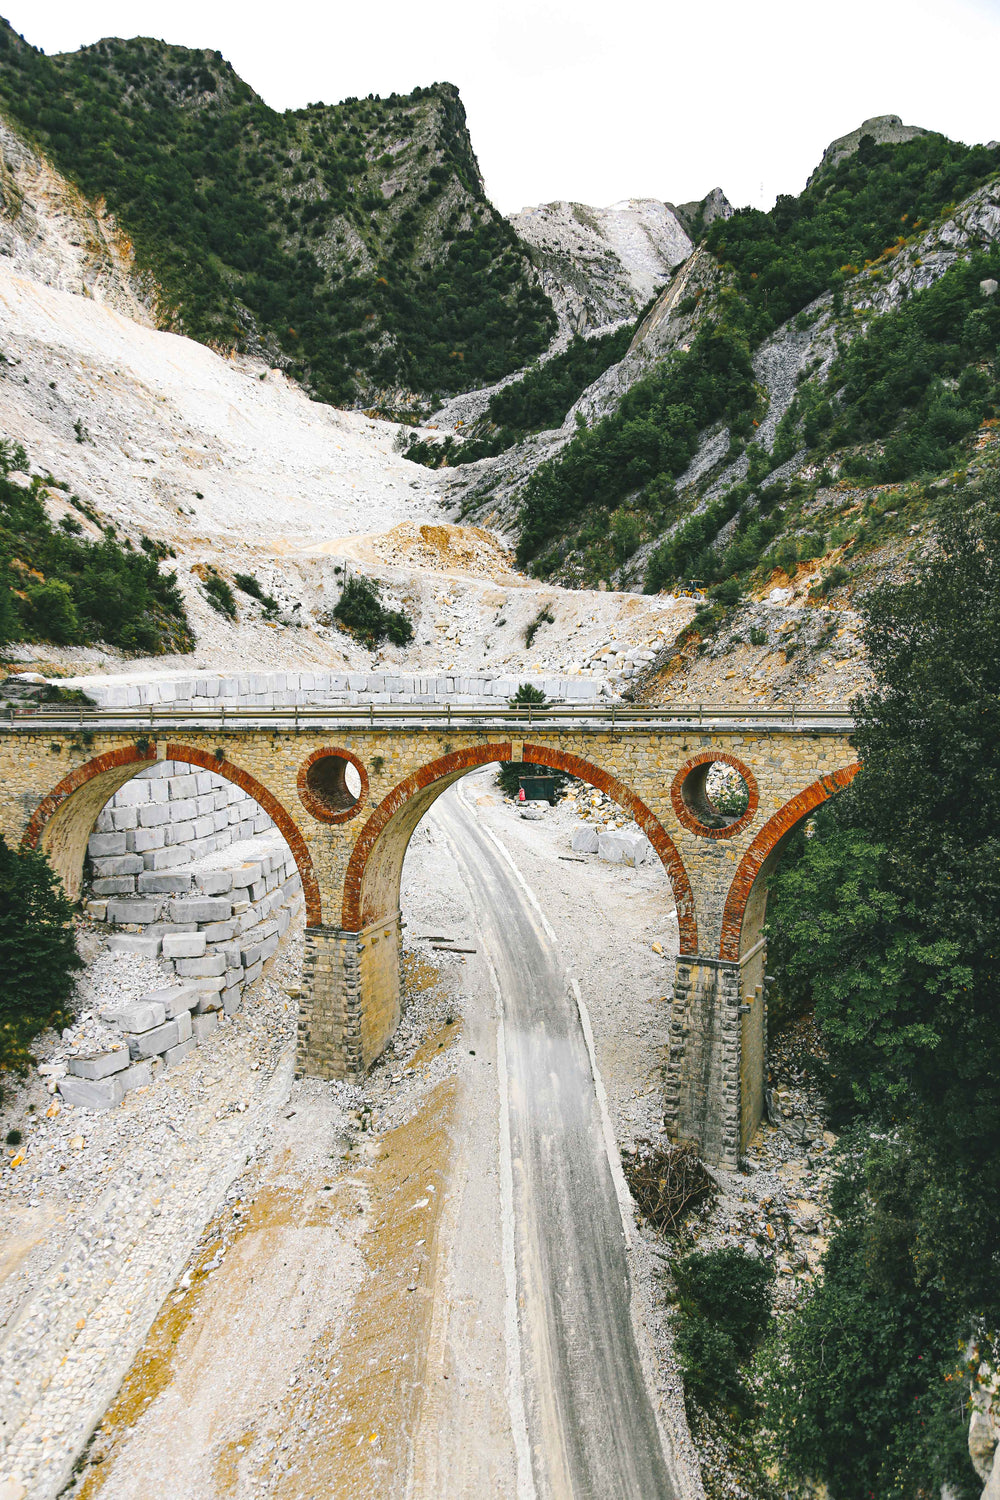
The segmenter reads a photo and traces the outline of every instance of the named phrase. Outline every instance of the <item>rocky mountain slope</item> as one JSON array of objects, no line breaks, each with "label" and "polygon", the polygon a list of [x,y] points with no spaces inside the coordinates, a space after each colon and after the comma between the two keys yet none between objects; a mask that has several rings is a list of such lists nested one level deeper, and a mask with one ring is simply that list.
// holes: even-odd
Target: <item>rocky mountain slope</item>
[{"label": "rocky mountain slope", "polygon": [[554,314],[518,237],[485,196],[457,90],[445,83],[384,99],[353,100],[280,114],[268,108],[217,53],[180,48],[149,39],[106,40],[72,54],[46,58],[4,24],[0,26],[0,103],[92,200],[101,197],[136,243],[139,266],[159,283],[158,324],[221,348],[259,354],[280,365],[323,400],[397,408],[418,393],[451,392],[502,376],[545,348],[555,330]]},{"label": "rocky mountain slope", "polygon": [[693,246],[680,219],[669,205],[655,200],[627,200],[607,208],[592,208],[578,203],[556,202],[522,210],[511,221],[522,240],[531,247],[532,259],[560,319],[560,326],[579,332],[633,318],[668,280],[676,266],[686,259]]},{"label": "rocky mountain slope", "polygon": [[[848,520],[872,501],[850,477],[911,486],[904,499],[880,504],[921,530],[931,506],[916,501],[928,479],[968,462],[972,447],[988,443],[995,402],[991,290],[1000,153],[994,147],[968,149],[915,130],[900,144],[879,145],[869,136],[799,199],[782,200],[768,216],[746,211],[710,229],[706,242],[690,255],[636,331],[628,352],[573,403],[562,424],[493,459],[454,470],[448,484],[463,512],[520,537],[520,557],[538,573],[575,582],[609,581],[657,588],[691,582],[769,586],[784,538],[783,558],[843,567],[845,545],[859,529]],[[878,364],[875,400],[864,395],[872,359]],[[856,563],[872,544],[871,534],[848,549]],[[944,278],[924,313],[912,294],[928,294]],[[912,342],[911,357],[893,352],[900,340]],[[809,517],[823,510],[823,536]],[[790,308],[794,316],[775,319],[773,308]],[[953,397],[946,382],[961,378],[961,390]],[[723,379],[736,385],[722,402]],[[726,549],[750,533],[746,548]]]}]

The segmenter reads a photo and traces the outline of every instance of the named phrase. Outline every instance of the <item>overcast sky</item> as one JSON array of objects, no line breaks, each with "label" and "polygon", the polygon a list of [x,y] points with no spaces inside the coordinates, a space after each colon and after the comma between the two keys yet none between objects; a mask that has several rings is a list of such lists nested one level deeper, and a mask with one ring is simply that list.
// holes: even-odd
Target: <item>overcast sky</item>
[{"label": "overcast sky", "polygon": [[459,85],[488,193],[503,212],[561,197],[600,206],[631,196],[686,201],[719,184],[736,205],[770,206],[778,192],[798,192],[828,142],[874,114],[890,113],[968,142],[1000,139],[1000,0],[844,0],[820,6],[815,0],[662,0],[514,0],[485,5],[472,0],[383,0],[378,4],[286,0],[267,6],[211,0],[6,0],[6,19],[30,41],[48,52],[67,51],[105,36],[151,35],[188,46],[218,48],[269,104],[278,109],[396,91],[445,79]]}]

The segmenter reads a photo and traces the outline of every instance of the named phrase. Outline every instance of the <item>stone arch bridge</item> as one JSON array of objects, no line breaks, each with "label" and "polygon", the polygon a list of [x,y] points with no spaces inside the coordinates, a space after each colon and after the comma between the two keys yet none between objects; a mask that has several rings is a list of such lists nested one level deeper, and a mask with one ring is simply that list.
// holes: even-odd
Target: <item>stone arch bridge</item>
[{"label": "stone arch bridge", "polygon": [[[847,784],[858,768],[850,742],[851,720],[842,712],[706,708],[393,708],[199,710],[26,710],[0,721],[0,834],[44,849],[72,897],[80,890],[87,838],[103,805],[125,782],[155,758],[205,767],[239,785],[267,811],[292,848],[302,879],[306,905],[305,983],[300,1020],[300,1067],[308,1074],[337,1078],[359,1074],[380,1054],[398,1022],[401,945],[400,876],[409,837],[437,795],[471,769],[493,762],[525,760],[573,774],[609,794],[643,829],[665,868],[676,904],[680,944],[672,1002],[664,1107],[666,1124],[675,1138],[694,1141],[707,1161],[734,1165],[763,1111],[766,1039],[763,925],[767,878],[789,833],[810,811]],[[727,822],[716,817],[704,790],[708,768],[720,760],[738,769],[750,795],[744,815]]]}]

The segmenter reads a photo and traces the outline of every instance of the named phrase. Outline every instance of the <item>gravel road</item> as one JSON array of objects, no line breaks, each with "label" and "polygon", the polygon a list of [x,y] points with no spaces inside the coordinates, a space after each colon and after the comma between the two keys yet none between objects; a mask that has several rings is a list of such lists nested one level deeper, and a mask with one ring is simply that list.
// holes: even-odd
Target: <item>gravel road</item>
[{"label": "gravel road", "polygon": [[601,1110],[580,1013],[562,967],[551,930],[498,843],[470,815],[456,792],[441,797],[434,811],[464,865],[470,895],[503,999],[522,1374],[534,1489],[538,1497],[591,1497],[651,1500],[679,1493],[664,1450],[638,1351],[632,1319],[622,1216],[608,1155]]}]

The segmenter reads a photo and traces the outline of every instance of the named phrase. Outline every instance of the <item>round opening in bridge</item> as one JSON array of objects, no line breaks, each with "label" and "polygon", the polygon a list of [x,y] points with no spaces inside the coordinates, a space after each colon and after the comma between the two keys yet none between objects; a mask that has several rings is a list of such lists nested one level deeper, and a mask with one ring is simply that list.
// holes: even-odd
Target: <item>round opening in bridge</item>
[{"label": "round opening in bridge", "polygon": [[298,784],[300,799],[313,816],[322,821],[340,822],[355,815],[367,795],[368,779],[362,763],[349,752],[337,749],[323,749],[310,756],[299,771]]},{"label": "round opening in bridge", "polygon": [[757,804],[757,789],[753,776],[746,768],[706,752],[682,768],[675,779],[672,794],[673,805],[680,821],[692,831],[707,837],[724,838],[739,832],[753,817]]}]

